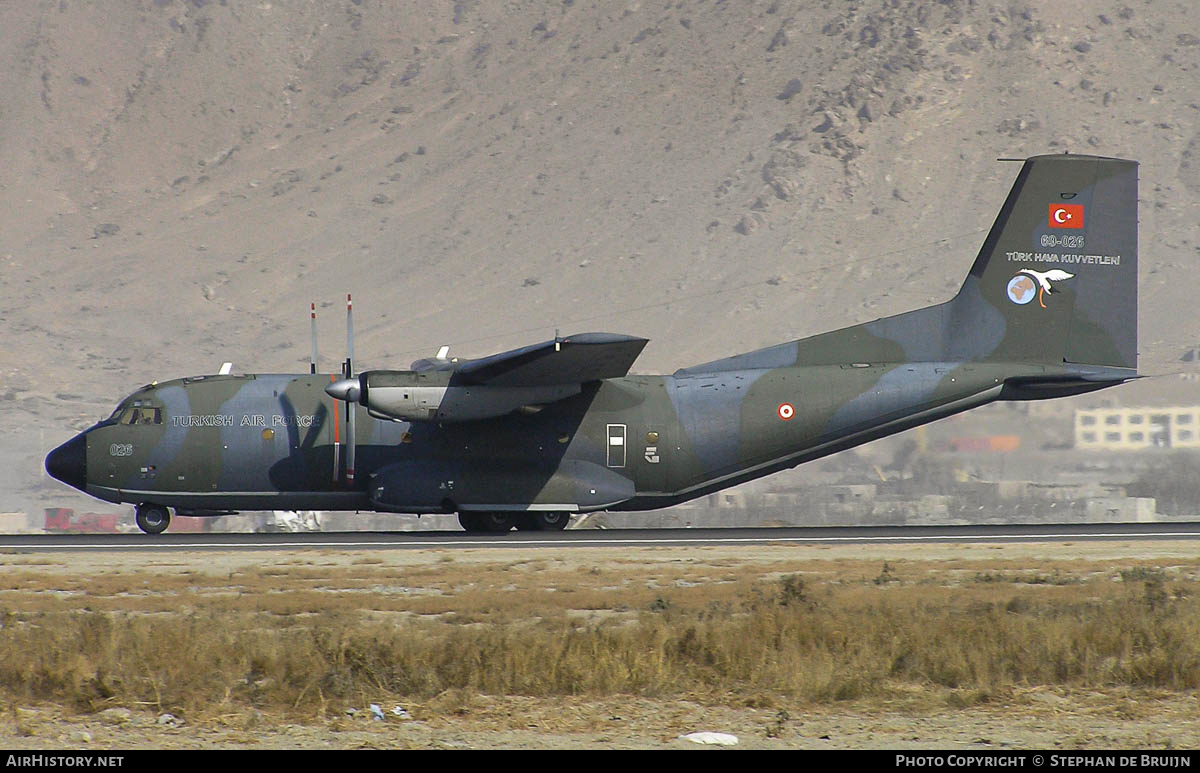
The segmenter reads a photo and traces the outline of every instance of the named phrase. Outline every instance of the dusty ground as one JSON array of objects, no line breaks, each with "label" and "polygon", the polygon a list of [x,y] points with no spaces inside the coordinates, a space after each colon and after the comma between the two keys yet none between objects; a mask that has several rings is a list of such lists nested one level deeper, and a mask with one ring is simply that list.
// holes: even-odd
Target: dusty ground
[{"label": "dusty ground", "polygon": [[[810,705],[765,695],[734,701],[717,694],[664,698],[621,696],[543,698],[450,694],[417,703],[385,695],[378,698],[387,718],[383,723],[367,719],[367,706],[332,707],[321,716],[299,716],[238,708],[201,712],[176,725],[152,707],[119,707],[84,715],[62,706],[16,700],[0,720],[0,745],[7,747],[66,748],[682,748],[695,746],[678,736],[701,730],[733,733],[742,748],[1193,748],[1200,746],[1200,714],[1194,694],[1126,689],[1096,690],[1038,687],[1013,689],[971,706],[952,690],[898,686],[885,697]],[[275,553],[7,554],[0,556],[5,574],[21,572],[25,587],[0,591],[0,606],[21,608],[41,579],[59,584],[59,603],[70,598],[72,581],[94,583],[96,593],[77,602],[100,606],[103,597],[153,596],[156,582],[132,592],[113,580],[159,576],[169,598],[178,593],[171,584],[185,576],[196,584],[254,570],[287,590],[315,572],[351,569],[394,572],[398,582],[434,568],[449,577],[494,571],[504,583],[536,582],[540,571],[586,577],[590,571],[629,567],[631,557],[648,576],[678,579],[716,567],[729,572],[811,572],[852,578],[873,573],[885,562],[905,582],[990,569],[1072,573],[1083,577],[1117,567],[1150,566],[1191,575],[1198,567],[1191,542],[1119,543],[830,547],[781,546],[743,550],[724,548],[661,548],[641,551],[634,557],[616,550],[575,549],[527,551],[408,551]],[[400,720],[389,713],[399,703],[413,718]],[[368,592],[358,604],[368,610],[375,602]],[[325,572],[318,582],[332,588],[335,584]]]},{"label": "dusty ground", "polygon": [[433,720],[373,721],[363,718],[301,722],[250,712],[174,727],[159,726],[152,712],[101,718],[75,716],[53,706],[22,708],[19,722],[10,718],[0,726],[0,746],[7,748],[79,749],[185,748],[474,748],[575,749],[586,748],[704,748],[679,736],[705,730],[737,735],[739,748],[848,749],[866,748],[989,749],[1193,749],[1200,746],[1200,724],[1195,697],[1031,690],[1015,695],[1006,706],[979,708],[920,707],[924,698],[915,695],[911,706],[788,706],[761,708],[714,706],[691,701],[632,698],[585,700],[475,697],[461,715]]}]

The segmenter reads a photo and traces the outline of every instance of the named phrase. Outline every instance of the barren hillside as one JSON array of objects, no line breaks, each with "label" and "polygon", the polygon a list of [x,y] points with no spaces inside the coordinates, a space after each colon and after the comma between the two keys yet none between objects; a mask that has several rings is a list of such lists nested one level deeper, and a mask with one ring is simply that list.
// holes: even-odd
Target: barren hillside
[{"label": "barren hillside", "polygon": [[[44,492],[40,463],[45,451],[146,381],[214,371],[223,359],[246,371],[291,371],[307,366],[309,299],[322,301],[321,342],[326,368],[344,352],[341,294],[355,293],[361,367],[400,367],[448,342],[460,356],[477,356],[567,332],[608,330],[650,337],[638,370],[656,372],[944,300],[959,285],[1017,170],[994,159],[1068,150],[1141,160],[1142,356],[1147,373],[1169,371],[1200,329],[1193,296],[1200,273],[1200,28],[1191,0],[860,0],[457,2],[166,0],[112,3],[57,0],[0,4],[0,410],[11,428],[0,443],[0,510],[23,509]],[[1138,400],[1167,383],[1150,381],[1112,396]]]}]

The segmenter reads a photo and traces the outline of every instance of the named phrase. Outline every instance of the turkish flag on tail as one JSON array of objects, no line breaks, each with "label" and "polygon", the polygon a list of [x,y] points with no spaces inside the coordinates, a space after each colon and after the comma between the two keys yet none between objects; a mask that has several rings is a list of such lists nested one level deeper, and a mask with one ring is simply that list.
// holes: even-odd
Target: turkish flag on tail
[{"label": "turkish flag on tail", "polygon": [[1053,228],[1080,229],[1084,228],[1084,204],[1049,204],[1048,227]]}]

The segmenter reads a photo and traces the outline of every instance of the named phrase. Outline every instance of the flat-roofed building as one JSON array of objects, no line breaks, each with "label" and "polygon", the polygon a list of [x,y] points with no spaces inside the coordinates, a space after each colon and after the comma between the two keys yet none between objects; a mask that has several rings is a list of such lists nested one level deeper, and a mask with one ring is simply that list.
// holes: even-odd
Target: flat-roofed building
[{"label": "flat-roofed building", "polygon": [[1083,409],[1075,411],[1074,442],[1076,448],[1084,450],[1137,450],[1153,448],[1200,448],[1200,406],[1173,407],[1111,408]]}]

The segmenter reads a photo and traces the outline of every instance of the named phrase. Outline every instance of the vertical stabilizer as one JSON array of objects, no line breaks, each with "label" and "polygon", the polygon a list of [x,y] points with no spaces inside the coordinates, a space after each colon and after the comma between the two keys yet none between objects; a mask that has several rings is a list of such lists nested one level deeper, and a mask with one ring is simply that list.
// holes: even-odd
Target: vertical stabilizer
[{"label": "vertical stabilizer", "polygon": [[1062,153],[1026,159],[958,294],[951,301],[685,369],[682,374],[837,363],[1004,362],[1062,366],[1069,363],[1135,371],[1137,362],[1137,161]]},{"label": "vertical stabilizer", "polygon": [[1052,363],[1077,363],[1135,369],[1137,358],[1137,162],[1120,159],[1072,155],[1047,155],[1026,160],[958,296],[952,303],[951,316],[964,332],[979,324],[1002,325],[1003,335],[986,359]]}]

